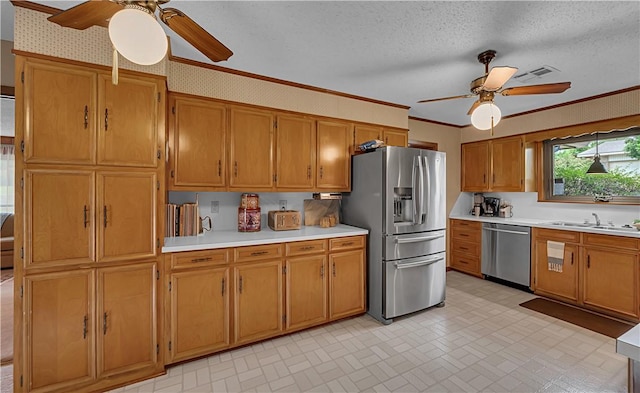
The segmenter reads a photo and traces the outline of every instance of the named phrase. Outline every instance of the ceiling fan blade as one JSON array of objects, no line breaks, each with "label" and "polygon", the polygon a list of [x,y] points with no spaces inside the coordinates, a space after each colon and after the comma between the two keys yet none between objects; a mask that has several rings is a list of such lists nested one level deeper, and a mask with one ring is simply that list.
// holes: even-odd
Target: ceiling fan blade
[{"label": "ceiling fan blade", "polygon": [[540,94],[544,94],[561,93],[570,88],[572,82],[564,82],[560,83],[556,83],[526,86],[507,88],[498,93],[504,96],[519,95]]},{"label": "ceiling fan blade", "polygon": [[489,91],[496,91],[502,87],[517,71],[518,69],[514,67],[502,66],[504,67],[493,67],[490,71],[482,87],[482,90]]},{"label": "ceiling fan blade", "polygon": [[480,104],[481,103],[480,100],[478,100],[474,102],[467,113],[467,115],[471,115],[473,112]]},{"label": "ceiling fan blade", "polygon": [[160,14],[161,20],[175,32],[201,52],[208,58],[215,62],[226,60],[234,53],[215,38],[185,14],[178,10],[173,8],[160,9]]},{"label": "ceiling fan blade", "polygon": [[467,95],[462,95],[446,97],[434,99],[429,99],[418,101],[418,103],[423,103],[440,101],[453,99],[464,98],[468,98],[476,96],[472,94],[465,94]]},{"label": "ceiling fan blade", "polygon": [[64,27],[68,27],[80,30],[83,30],[95,25],[108,27],[108,20],[118,11],[124,8],[123,5],[107,0],[91,0],[75,6],[69,9],[53,15],[48,18],[48,20]]}]

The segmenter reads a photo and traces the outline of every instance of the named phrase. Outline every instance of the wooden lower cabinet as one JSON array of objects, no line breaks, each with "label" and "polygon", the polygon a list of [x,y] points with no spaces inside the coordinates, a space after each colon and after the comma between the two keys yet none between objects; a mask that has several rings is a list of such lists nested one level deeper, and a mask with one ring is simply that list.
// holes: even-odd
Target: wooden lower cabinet
[{"label": "wooden lower cabinet", "polygon": [[545,295],[573,303],[578,303],[578,271],[579,249],[576,244],[564,243],[564,257],[561,271],[550,269],[548,259],[547,246],[549,241],[559,241],[549,232],[544,231],[534,238],[533,243],[534,248],[533,253],[535,256],[532,262],[534,271],[533,275],[535,282],[535,289],[536,293]]},{"label": "wooden lower cabinet", "polygon": [[480,265],[481,248],[482,223],[465,220],[450,219],[450,240],[449,244],[450,258],[450,267],[455,270],[481,277],[481,263]]},{"label": "wooden lower cabinet", "polygon": [[286,269],[285,282],[286,297],[285,301],[286,307],[286,330],[294,330],[326,322],[328,317],[327,290],[327,258],[325,254],[287,258],[285,265]]},{"label": "wooden lower cabinet", "polygon": [[356,250],[333,253],[329,253],[329,263],[331,271],[329,282],[330,289],[329,292],[330,305],[329,310],[329,319],[333,320],[360,313],[365,312],[365,256],[363,248]]},{"label": "wooden lower cabinet", "polygon": [[208,353],[228,347],[230,343],[230,326],[229,321],[230,304],[229,297],[230,275],[228,266],[173,272],[169,274],[170,290],[170,339],[168,347],[169,352],[167,361],[171,363]]},{"label": "wooden lower cabinet", "polygon": [[128,374],[124,381],[151,375],[160,367],[157,354],[156,262],[149,262],[116,267],[92,268],[60,272],[28,275],[24,279],[25,287],[24,304],[25,314],[23,339],[26,347],[24,385],[27,391],[77,391],[98,389],[102,386],[112,386],[120,375]]},{"label": "wooden lower cabinet", "polygon": [[283,309],[282,300],[283,296],[282,283],[282,259],[263,261],[241,265],[234,267],[235,287],[234,322],[235,330],[235,344],[243,344],[279,334],[283,329]]}]

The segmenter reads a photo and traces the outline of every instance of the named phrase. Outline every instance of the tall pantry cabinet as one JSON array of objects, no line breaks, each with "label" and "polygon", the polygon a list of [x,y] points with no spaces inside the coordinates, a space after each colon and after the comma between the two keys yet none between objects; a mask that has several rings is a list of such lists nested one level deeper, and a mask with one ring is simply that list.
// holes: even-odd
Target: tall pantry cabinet
[{"label": "tall pantry cabinet", "polygon": [[96,391],[161,373],[163,368],[158,349],[158,286],[160,271],[158,267],[163,229],[162,210],[164,203],[164,156],[166,83],[163,77],[121,72],[117,86],[112,83],[109,69],[50,61],[44,59],[16,56],[16,184],[16,255],[15,259],[14,386],[16,391]]}]

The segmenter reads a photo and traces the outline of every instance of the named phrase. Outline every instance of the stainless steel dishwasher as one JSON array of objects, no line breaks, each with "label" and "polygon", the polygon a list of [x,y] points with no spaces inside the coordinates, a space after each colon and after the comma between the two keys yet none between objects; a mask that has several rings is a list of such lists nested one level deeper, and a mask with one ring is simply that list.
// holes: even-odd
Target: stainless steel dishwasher
[{"label": "stainless steel dishwasher", "polygon": [[481,271],[483,275],[496,278],[528,287],[530,287],[530,249],[531,241],[530,237],[531,228],[526,226],[492,223],[484,223],[482,234],[482,246]]}]

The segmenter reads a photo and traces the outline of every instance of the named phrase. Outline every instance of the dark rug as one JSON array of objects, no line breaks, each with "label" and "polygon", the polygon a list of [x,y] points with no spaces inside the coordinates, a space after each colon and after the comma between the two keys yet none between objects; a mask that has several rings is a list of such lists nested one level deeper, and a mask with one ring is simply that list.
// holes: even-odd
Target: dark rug
[{"label": "dark rug", "polygon": [[614,319],[554,301],[542,298],[536,298],[520,304],[521,306],[541,313],[582,327],[615,339],[633,327],[635,324]]}]

